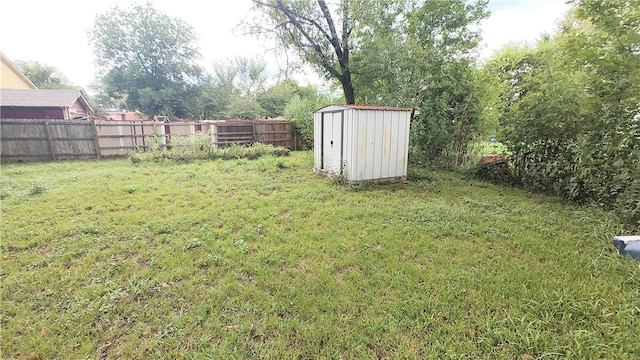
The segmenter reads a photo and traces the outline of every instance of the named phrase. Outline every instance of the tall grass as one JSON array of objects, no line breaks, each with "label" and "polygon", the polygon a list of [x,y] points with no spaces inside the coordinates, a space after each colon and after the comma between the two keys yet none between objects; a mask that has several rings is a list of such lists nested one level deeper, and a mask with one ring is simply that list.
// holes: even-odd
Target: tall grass
[{"label": "tall grass", "polygon": [[166,161],[186,163],[198,160],[215,160],[217,159],[228,160],[244,158],[253,160],[266,155],[279,156],[289,156],[289,150],[285,148],[275,147],[271,145],[256,143],[245,145],[232,144],[222,148],[216,148],[212,146],[208,133],[197,133],[193,135],[181,137],[175,137],[170,145],[161,145],[158,138],[152,141],[149,150],[132,153],[129,157],[133,163],[138,163],[146,161],[158,162],[161,161]]},{"label": "tall grass", "polygon": [[451,358],[640,358],[640,273],[637,262],[617,256],[610,239],[621,230],[614,217],[597,209],[572,207],[556,199],[503,188],[450,173],[410,168],[411,183],[343,187],[312,173],[312,153],[304,152],[285,157],[264,156],[257,159],[197,160],[188,163],[111,161],[2,165],[0,180],[1,207],[2,355],[7,358]]}]

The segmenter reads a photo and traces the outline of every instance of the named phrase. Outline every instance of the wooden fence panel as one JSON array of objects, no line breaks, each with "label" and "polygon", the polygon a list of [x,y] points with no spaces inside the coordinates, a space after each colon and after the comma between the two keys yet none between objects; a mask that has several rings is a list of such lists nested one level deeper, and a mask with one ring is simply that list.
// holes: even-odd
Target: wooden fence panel
[{"label": "wooden fence panel", "polygon": [[51,146],[51,155],[54,160],[88,159],[97,157],[97,150],[91,122],[84,121],[76,121],[72,122],[62,121],[49,121],[45,125],[48,129]]},{"label": "wooden fence panel", "polygon": [[150,138],[155,137],[158,131],[162,137],[162,126],[152,122],[123,122],[101,121],[96,121],[97,136],[100,150],[102,156],[110,157],[117,156],[125,156],[134,151],[148,149],[150,145]]},{"label": "wooden fence panel", "polygon": [[92,126],[90,122],[76,121],[68,121],[32,120],[17,119],[0,121],[0,136],[1,146],[0,157],[2,162],[31,161],[36,161],[66,159],[81,159],[94,158],[98,156]]},{"label": "wooden fence panel", "polygon": [[249,121],[230,121],[226,122],[216,122],[212,123],[212,144],[216,147],[222,148],[234,144],[249,144],[254,142],[254,129],[253,122]]},{"label": "wooden fence panel", "polygon": [[255,128],[256,142],[266,144],[270,144],[277,147],[284,147],[290,149],[294,149],[293,132],[293,127],[291,122],[287,121],[257,121],[253,124]]},{"label": "wooden fence panel", "polygon": [[47,133],[44,121],[35,121],[29,126],[24,126],[22,122],[15,120],[4,120],[0,122],[1,148],[0,155],[3,162],[51,160],[51,155]]}]

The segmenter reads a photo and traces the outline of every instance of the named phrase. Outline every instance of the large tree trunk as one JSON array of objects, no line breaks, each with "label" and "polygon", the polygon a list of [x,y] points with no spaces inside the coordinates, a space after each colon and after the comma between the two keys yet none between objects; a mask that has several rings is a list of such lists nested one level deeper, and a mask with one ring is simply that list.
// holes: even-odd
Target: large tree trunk
[{"label": "large tree trunk", "polygon": [[347,70],[342,76],[340,79],[342,86],[346,104],[355,104],[355,97],[353,85],[350,74],[351,73]]}]

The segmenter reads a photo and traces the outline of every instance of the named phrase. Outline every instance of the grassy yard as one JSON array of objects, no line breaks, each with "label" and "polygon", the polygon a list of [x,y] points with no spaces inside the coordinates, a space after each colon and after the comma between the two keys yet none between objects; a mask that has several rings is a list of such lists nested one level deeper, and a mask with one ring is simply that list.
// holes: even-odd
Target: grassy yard
[{"label": "grassy yard", "polygon": [[610,242],[620,229],[612,216],[598,210],[572,207],[557,200],[467,179],[456,174],[411,169],[411,183],[344,187],[312,173],[312,153],[302,152],[279,158],[269,156],[253,160],[202,161],[189,164],[132,163],[128,160],[2,165],[0,191],[2,205],[1,316],[2,356],[8,358],[50,359],[111,358],[454,358],[458,359],[609,358],[640,358],[640,273],[637,262],[617,256]]}]

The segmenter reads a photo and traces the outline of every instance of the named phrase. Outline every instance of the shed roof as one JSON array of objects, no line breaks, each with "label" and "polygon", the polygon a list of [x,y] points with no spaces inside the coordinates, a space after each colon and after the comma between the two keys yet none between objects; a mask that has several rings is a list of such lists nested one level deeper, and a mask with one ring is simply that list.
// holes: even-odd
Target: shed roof
[{"label": "shed roof", "polygon": [[387,106],[369,105],[342,104],[334,104],[336,105],[331,105],[318,109],[317,112],[328,108],[334,109],[339,108],[346,109],[367,110],[391,111],[413,111],[413,108],[407,108]]},{"label": "shed roof", "polygon": [[59,108],[71,107],[79,99],[87,109],[91,109],[87,101],[82,94],[80,90],[59,90],[37,89],[2,89],[0,92],[0,106],[25,107],[61,107]]}]

